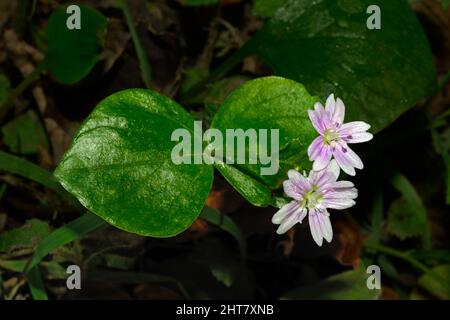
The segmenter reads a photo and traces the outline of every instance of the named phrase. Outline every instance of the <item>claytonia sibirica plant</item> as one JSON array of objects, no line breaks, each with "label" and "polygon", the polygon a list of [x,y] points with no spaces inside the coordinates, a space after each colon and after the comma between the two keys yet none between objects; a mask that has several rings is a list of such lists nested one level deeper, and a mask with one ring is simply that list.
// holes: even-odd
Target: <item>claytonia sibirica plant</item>
[{"label": "claytonia sibirica plant", "polygon": [[363,121],[355,121],[347,123],[343,123],[345,114],[345,106],[343,102],[340,98],[335,99],[333,93],[327,98],[325,108],[318,102],[314,105],[314,110],[309,110],[308,113],[314,127],[319,132],[320,136],[316,138],[308,148],[308,155],[311,161],[314,161],[313,166],[313,170],[321,170],[327,166],[333,156],[343,171],[350,175],[355,176],[355,168],[359,169],[363,169],[363,164],[360,158],[354,151],[349,148],[348,144],[365,142],[372,139],[373,135],[367,131],[371,126]]},{"label": "claytonia sibirica plant", "polygon": [[311,170],[308,176],[303,175],[295,170],[289,170],[288,175],[289,179],[284,181],[283,185],[285,193],[294,200],[282,207],[272,218],[272,223],[280,225],[277,231],[278,234],[283,234],[291,228],[297,223],[302,223],[303,219],[308,215],[309,224],[312,236],[316,243],[321,246],[324,238],[327,242],[331,242],[333,235],[332,227],[327,209],[336,209],[340,210],[348,208],[355,204],[354,200],[357,196],[357,191],[352,182],[346,181],[337,181],[340,171],[336,161],[332,160],[327,167],[320,171]]},{"label": "claytonia sibirica plant", "polygon": [[309,223],[312,236],[316,243],[321,246],[324,240],[331,242],[333,235],[328,209],[344,210],[353,206],[358,193],[352,182],[348,181],[337,181],[341,167],[348,175],[355,175],[355,168],[362,169],[363,164],[359,156],[348,147],[348,143],[357,143],[369,141],[374,136],[366,131],[371,127],[367,123],[360,121],[349,122],[344,124],[345,106],[342,100],[331,94],[327,99],[325,109],[319,102],[315,104],[314,110],[308,110],[309,117],[314,127],[321,134],[311,144],[308,149],[308,155],[313,164],[313,169],[307,176],[294,170],[288,171],[288,179],[283,184],[285,194],[294,200],[282,207],[272,218],[272,222],[280,225],[276,233],[281,234],[286,232],[297,223],[301,223],[308,214]]}]

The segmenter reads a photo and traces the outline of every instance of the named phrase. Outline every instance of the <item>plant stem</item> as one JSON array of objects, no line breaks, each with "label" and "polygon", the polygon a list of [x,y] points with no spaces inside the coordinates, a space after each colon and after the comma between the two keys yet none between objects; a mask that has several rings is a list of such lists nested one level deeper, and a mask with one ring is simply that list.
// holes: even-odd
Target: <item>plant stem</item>
[{"label": "plant stem", "polygon": [[38,79],[40,74],[45,68],[44,62],[41,62],[30,74],[25,77],[19,85],[10,92],[6,100],[0,108],[0,123],[1,123],[9,110],[13,106],[15,101],[34,81]]},{"label": "plant stem", "polygon": [[450,286],[445,279],[444,279],[438,274],[433,270],[427,267],[426,265],[414,258],[406,252],[400,251],[399,250],[376,243],[367,241],[364,244],[365,247],[400,259],[405,261],[418,270],[434,278],[438,282],[445,286],[450,291]]},{"label": "plant stem", "polygon": [[127,4],[125,0],[119,0],[126,19],[132,39],[138,58],[140,66],[141,76],[147,88],[152,88],[152,82],[151,67],[141,43],[134,24],[133,19]]},{"label": "plant stem", "polygon": [[407,262],[413,266],[417,269],[425,273],[427,273],[431,272],[431,269],[430,269],[425,265],[419,261],[409,255],[408,253],[400,251],[396,249],[389,247],[376,243],[371,242],[367,242],[363,245],[367,248],[372,249],[403,260]]}]

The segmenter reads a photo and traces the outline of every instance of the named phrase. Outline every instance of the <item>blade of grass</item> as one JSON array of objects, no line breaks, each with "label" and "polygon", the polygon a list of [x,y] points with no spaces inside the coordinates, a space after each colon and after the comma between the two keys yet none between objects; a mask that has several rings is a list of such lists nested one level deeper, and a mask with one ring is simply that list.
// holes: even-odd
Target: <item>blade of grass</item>
[{"label": "blade of grass", "polygon": [[92,281],[106,281],[110,283],[127,283],[131,284],[154,283],[171,283],[177,286],[181,293],[186,299],[190,299],[190,296],[182,284],[174,278],[162,275],[147,273],[130,272],[112,271],[97,271],[89,273],[88,278]]},{"label": "blade of grass", "polygon": [[3,269],[15,272],[23,272],[26,266],[27,262],[26,260],[0,260],[0,268],[4,268]]},{"label": "blade of grass", "polygon": [[201,218],[217,226],[234,237],[238,244],[243,260],[247,259],[246,258],[246,243],[243,235],[231,218],[225,215],[221,214],[221,212],[215,209],[209,207],[205,207],[200,215],[200,219]]},{"label": "blade of grass", "polygon": [[423,246],[426,250],[431,248],[431,239],[430,228],[428,220],[427,211],[420,197],[417,193],[414,187],[404,175],[397,173],[392,177],[391,182],[394,187],[400,192],[406,201],[410,203],[411,207],[415,210],[417,216],[422,220],[423,224],[423,231],[422,238]]},{"label": "blade of grass", "polygon": [[109,225],[106,221],[95,215],[90,213],[86,213],[80,217],[57,229],[42,240],[36,248],[34,253],[25,270],[27,272],[35,267],[40,263],[42,259],[58,247],[65,245],[73,241],[81,239],[89,233]]},{"label": "blade of grass", "polygon": [[44,282],[43,284],[41,273],[38,266],[36,266],[36,267],[30,270],[27,275],[28,285],[30,289],[30,291],[34,300],[48,300],[48,297],[44,287]]},{"label": "blade of grass", "polygon": [[132,39],[138,58],[140,66],[141,76],[147,88],[152,88],[152,82],[151,67],[141,43],[134,24],[133,19],[128,6],[125,0],[120,0],[119,2],[122,9],[124,13],[129,29]]},{"label": "blade of grass", "polygon": [[0,169],[26,178],[36,182],[45,186],[53,190],[60,195],[76,208],[80,210],[85,210],[77,200],[64,189],[51,173],[35,164],[30,162],[26,160],[10,154],[0,151]]}]

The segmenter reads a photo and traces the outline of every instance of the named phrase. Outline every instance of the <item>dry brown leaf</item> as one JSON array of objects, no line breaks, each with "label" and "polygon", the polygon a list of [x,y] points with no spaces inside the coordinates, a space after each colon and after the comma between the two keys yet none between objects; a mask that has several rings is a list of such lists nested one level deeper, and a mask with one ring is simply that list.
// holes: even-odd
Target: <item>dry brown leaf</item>
[{"label": "dry brown leaf", "polygon": [[334,237],[333,241],[335,245],[334,249],[332,253],[338,262],[342,264],[342,265],[351,266],[356,269],[360,266],[360,258],[363,242],[363,238],[359,231],[357,224],[347,215],[343,214],[338,220],[333,222]]},{"label": "dry brown leaf", "polygon": [[104,72],[109,71],[117,60],[123,53],[130,38],[130,33],[126,32],[121,20],[116,18],[108,18],[108,29],[107,36],[105,42],[103,51],[100,57],[104,62]]}]

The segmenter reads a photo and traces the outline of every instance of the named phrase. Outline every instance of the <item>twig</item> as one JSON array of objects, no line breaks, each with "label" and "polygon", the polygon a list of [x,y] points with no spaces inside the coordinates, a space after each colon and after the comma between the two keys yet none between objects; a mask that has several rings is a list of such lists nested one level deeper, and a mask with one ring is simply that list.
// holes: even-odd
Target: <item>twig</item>
[{"label": "twig", "polygon": [[10,92],[6,100],[0,108],[0,123],[1,123],[9,110],[13,106],[16,99],[35,81],[39,78],[40,74],[45,68],[44,62],[42,62],[27,76],[25,77],[19,85]]}]

